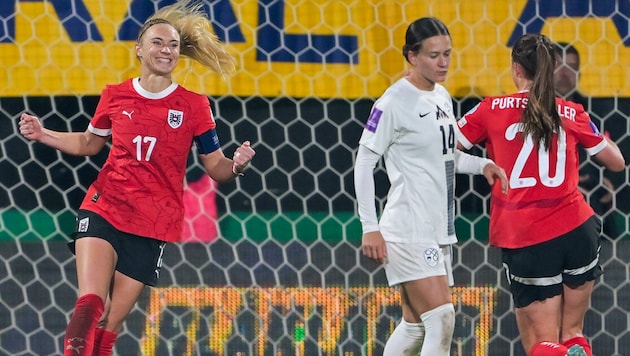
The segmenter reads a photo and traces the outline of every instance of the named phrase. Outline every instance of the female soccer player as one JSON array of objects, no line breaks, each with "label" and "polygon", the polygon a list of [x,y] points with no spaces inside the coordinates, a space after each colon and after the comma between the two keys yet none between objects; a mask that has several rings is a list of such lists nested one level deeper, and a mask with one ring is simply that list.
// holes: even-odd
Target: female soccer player
[{"label": "female soccer player", "polygon": [[94,116],[85,132],[58,132],[43,128],[37,117],[23,113],[19,124],[21,135],[73,155],[93,155],[100,151],[111,136],[112,144],[109,155],[96,180],[89,188],[78,213],[74,240],[70,245],[76,256],[79,296],[65,334],[64,355],[111,355],[117,335],[130,311],[135,304],[145,285],[154,286],[158,280],[165,243],[179,241],[183,227],[183,183],[190,146],[195,142],[200,159],[210,177],[219,182],[229,181],[243,172],[255,153],[247,141],[237,148],[232,159],[225,157],[220,146],[208,97],[188,91],[172,81],[171,77],[181,55],[189,56],[225,77],[234,70],[234,60],[211,32],[209,23],[200,4],[192,4],[187,0],[181,0],[174,4],[161,9],[145,22],[138,35],[135,51],[141,65],[140,76],[116,85],[108,85],[103,91]]},{"label": "female soccer player", "polygon": [[[411,66],[408,75],[394,83],[374,104],[361,138],[355,165],[355,189],[363,231],[362,248],[364,255],[384,264],[388,283],[392,286],[399,286],[402,300],[402,320],[389,338],[383,356],[418,355],[445,356],[450,354],[455,314],[449,286],[453,284],[451,262],[451,245],[457,241],[454,226],[454,194],[455,172],[483,173],[491,185],[498,176],[504,188],[508,186],[505,172],[489,160],[456,151],[455,122],[451,96],[439,82],[445,81],[451,59],[451,38],[447,27],[436,18],[420,18],[408,27],[402,54]],[[373,169],[383,155],[390,184],[387,203],[379,222],[374,202],[375,194]]]},{"label": "female soccer player", "polygon": [[513,94],[486,98],[459,121],[460,143],[467,149],[475,144],[485,142],[489,157],[506,169],[509,179],[509,194],[499,195],[495,186],[492,192],[490,222],[490,244],[502,248],[502,256],[514,303],[516,317],[522,343],[529,355],[566,355],[592,355],[590,345],[582,333],[585,315],[595,280],[602,272],[598,264],[599,240],[601,232],[601,223],[578,189],[578,146],[583,146],[594,159],[612,171],[624,170],[625,163],[621,152],[613,142],[600,134],[581,105],[556,97],[554,89],[554,71],[556,60],[553,43],[542,34],[526,34],[518,40],[512,51],[512,76],[518,92]]}]

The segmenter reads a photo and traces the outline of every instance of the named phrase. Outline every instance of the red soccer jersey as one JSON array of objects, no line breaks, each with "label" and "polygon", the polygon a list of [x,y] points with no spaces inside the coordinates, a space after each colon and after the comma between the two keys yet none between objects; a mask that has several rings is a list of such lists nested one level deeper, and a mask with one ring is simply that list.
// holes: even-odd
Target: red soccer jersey
[{"label": "red soccer jersey", "polygon": [[174,84],[160,93],[151,93],[144,90],[136,77],[116,85],[108,85],[103,91],[94,116],[88,128],[92,133],[103,136],[112,135],[112,144],[109,155],[96,180],[89,188],[81,207],[99,214],[121,231],[169,242],[179,241],[182,235],[184,214],[183,197],[183,185],[187,161],[194,138],[216,127],[207,97],[188,91],[182,87]]},{"label": "red soccer jersey", "polygon": [[528,92],[523,92],[505,96],[486,98],[459,121],[460,141],[466,148],[485,142],[488,155],[498,165],[504,168],[509,180],[509,194],[503,195],[499,184],[495,184],[492,191],[490,218],[490,245],[508,248],[519,248],[543,242],[573,230],[594,214],[578,188],[579,168],[578,145],[582,145],[590,155],[596,154],[606,146],[606,141],[598,131],[581,105],[557,98],[557,107],[562,120],[563,129],[553,135],[551,148],[547,151],[534,144],[531,138],[525,140],[522,134],[520,120],[528,99]]}]

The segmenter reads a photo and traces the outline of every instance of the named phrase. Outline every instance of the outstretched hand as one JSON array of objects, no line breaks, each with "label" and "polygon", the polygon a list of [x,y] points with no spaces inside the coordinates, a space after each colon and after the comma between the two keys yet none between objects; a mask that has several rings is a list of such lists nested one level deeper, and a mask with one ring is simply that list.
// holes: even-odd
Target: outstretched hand
[{"label": "outstretched hand", "polygon": [[20,116],[19,127],[20,134],[22,134],[26,139],[31,140],[35,140],[35,141],[39,140],[42,135],[43,128],[38,118],[35,116],[24,113]]},{"label": "outstretched hand", "polygon": [[483,174],[486,179],[491,186],[493,186],[497,178],[500,180],[501,188],[503,194],[507,194],[508,192],[509,183],[504,169],[498,166],[494,163],[489,163],[484,166],[483,170]]},{"label": "outstretched hand", "polygon": [[255,154],[255,152],[250,145],[250,141],[244,141],[235,151],[233,158],[233,165],[232,169],[234,174],[241,175],[245,170]]}]

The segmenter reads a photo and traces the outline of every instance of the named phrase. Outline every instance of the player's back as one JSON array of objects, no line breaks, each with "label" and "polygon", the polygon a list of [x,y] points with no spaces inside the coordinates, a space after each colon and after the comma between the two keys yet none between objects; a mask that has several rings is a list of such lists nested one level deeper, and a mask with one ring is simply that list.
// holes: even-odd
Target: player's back
[{"label": "player's back", "polygon": [[509,194],[503,195],[495,186],[493,190],[491,216],[491,243],[507,247],[520,247],[547,240],[569,231],[583,222],[593,213],[578,189],[579,168],[578,151],[580,144],[590,147],[597,146],[602,140],[601,136],[593,132],[589,118],[580,105],[560,99],[557,100],[557,108],[562,120],[562,127],[558,132],[554,132],[549,147],[533,142],[532,137],[524,137],[521,119],[528,102],[528,92],[484,99],[477,108],[464,116],[463,122],[459,124],[460,131],[469,144],[485,142],[489,157],[506,170],[510,186]]}]

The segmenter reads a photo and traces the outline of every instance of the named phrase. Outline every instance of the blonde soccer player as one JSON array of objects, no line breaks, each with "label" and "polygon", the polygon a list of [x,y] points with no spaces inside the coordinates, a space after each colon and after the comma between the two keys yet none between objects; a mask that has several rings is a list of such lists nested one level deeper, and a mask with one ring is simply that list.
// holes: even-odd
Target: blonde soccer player
[{"label": "blonde soccer player", "polygon": [[154,286],[159,278],[164,246],[181,238],[184,218],[183,187],[187,158],[194,142],[208,176],[219,182],[232,180],[243,172],[255,153],[247,140],[237,148],[232,159],[224,156],[215,128],[216,124],[207,97],[187,90],[172,81],[172,73],[182,55],[190,57],[222,75],[229,75],[234,70],[234,60],[209,30],[210,26],[201,5],[181,0],[172,5],[160,9],[143,24],[138,35],[135,52],[140,64],[140,76],[104,88],[94,115],[85,132],[58,132],[43,128],[37,117],[23,113],[19,122],[20,132],[25,138],[43,143],[66,153],[77,155],[94,155],[102,149],[111,137],[112,143],[109,155],[94,183],[90,186],[78,212],[76,229],[70,246],[76,257],[79,296],[65,333],[64,354],[68,356],[87,355],[111,355],[117,335],[145,285]]}]

